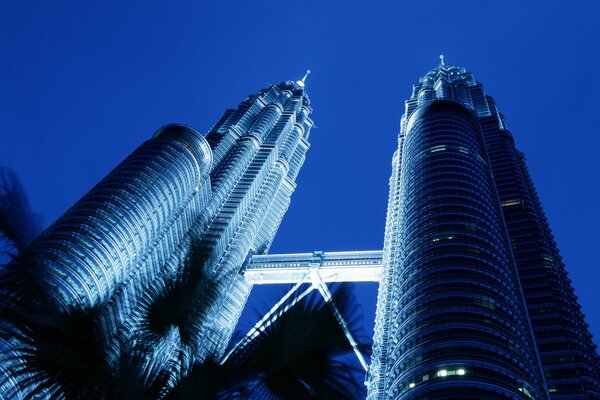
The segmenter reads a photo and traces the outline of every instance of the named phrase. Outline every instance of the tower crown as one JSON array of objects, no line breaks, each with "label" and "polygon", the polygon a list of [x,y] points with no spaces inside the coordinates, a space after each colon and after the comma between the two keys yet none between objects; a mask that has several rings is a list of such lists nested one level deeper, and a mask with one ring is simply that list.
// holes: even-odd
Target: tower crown
[{"label": "tower crown", "polygon": [[447,100],[459,103],[476,113],[479,117],[490,116],[496,114],[500,125],[504,125],[499,114],[498,114],[492,99],[487,97],[484,92],[481,84],[474,79],[472,73],[468,71],[463,67],[446,64],[444,55],[440,55],[440,63],[420,78],[417,84],[413,85],[412,95],[405,103],[406,109],[403,121],[407,121],[410,116],[418,107],[426,105],[436,100]]},{"label": "tower crown", "polygon": [[438,86],[440,81],[447,84],[454,85],[458,83],[463,83],[469,86],[474,86],[478,84],[473,78],[472,74],[462,67],[446,64],[445,61],[444,55],[440,55],[440,64],[429,71],[425,75],[419,79],[418,85],[424,88],[434,89],[437,84]]}]

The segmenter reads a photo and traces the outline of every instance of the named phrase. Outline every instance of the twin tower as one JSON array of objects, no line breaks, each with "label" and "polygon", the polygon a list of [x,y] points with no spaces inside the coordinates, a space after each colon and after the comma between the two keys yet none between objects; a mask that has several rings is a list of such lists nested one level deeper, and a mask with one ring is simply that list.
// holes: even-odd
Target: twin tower
[{"label": "twin tower", "polygon": [[[465,69],[441,63],[413,86],[401,124],[397,150],[394,154],[383,253],[371,254],[379,286],[373,353],[367,376],[368,399],[600,399],[600,361],[524,162],[494,102]],[[94,310],[93,330],[99,339],[107,362],[117,368],[123,353],[139,353],[140,369],[178,382],[192,365],[209,357],[222,357],[252,287],[263,275],[245,276],[259,256],[267,252],[287,208],[309,144],[311,106],[302,80],[274,85],[247,98],[236,109],[228,110],[205,137],[187,126],[169,125],[159,130],[35,240],[23,255],[44,301],[55,311],[66,315],[76,310]],[[166,304],[174,298],[186,300],[186,313],[160,319],[165,328],[157,335],[157,318],[148,313],[157,304]],[[357,273],[340,261],[338,280],[352,280]],[[277,272],[278,263],[262,263],[263,269]],[[327,253],[319,255],[318,268],[326,268]],[[3,287],[1,295],[11,298],[11,287]],[[314,268],[314,253],[306,268]],[[174,283],[188,280],[184,289]],[[302,266],[302,259],[286,265]]]}]

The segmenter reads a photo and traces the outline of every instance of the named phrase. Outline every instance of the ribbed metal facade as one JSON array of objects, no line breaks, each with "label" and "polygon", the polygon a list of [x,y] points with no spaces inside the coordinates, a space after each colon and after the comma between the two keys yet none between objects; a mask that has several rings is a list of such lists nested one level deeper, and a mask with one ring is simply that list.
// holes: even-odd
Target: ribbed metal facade
[{"label": "ribbed metal facade", "polygon": [[[235,109],[229,110],[205,137],[192,129],[181,125],[170,125],[159,130],[152,139],[143,144],[26,248],[21,263],[33,266],[31,273],[53,311],[67,314],[75,310],[95,310],[95,328],[108,362],[116,370],[124,354],[136,354],[137,368],[150,379],[167,376],[165,390],[183,376],[191,365],[210,356],[218,357],[223,353],[236,324],[251,288],[241,273],[244,262],[250,254],[261,254],[267,251],[289,204],[297,176],[309,147],[308,138],[313,123],[309,116],[312,111],[302,82],[288,81],[268,88],[250,96]],[[202,281],[186,283],[194,289],[187,298],[186,312],[183,320],[172,321],[161,335],[149,328],[149,312],[155,303],[179,296],[175,282],[179,282],[192,247],[195,255],[192,270],[202,271]],[[3,393],[10,393],[8,385],[22,394],[34,389],[26,385],[26,376],[20,383],[6,379]],[[12,352],[10,342],[1,342],[4,355]],[[3,287],[4,295],[11,296],[10,287]]]},{"label": "ribbed metal facade", "polygon": [[571,399],[596,398],[598,387],[598,359],[578,306],[524,164],[492,100],[465,69],[442,64],[420,79],[406,105],[406,112],[402,119],[398,150],[394,155],[383,258],[383,272],[380,284],[372,364],[368,375],[369,399],[441,399],[445,398],[510,399]]}]

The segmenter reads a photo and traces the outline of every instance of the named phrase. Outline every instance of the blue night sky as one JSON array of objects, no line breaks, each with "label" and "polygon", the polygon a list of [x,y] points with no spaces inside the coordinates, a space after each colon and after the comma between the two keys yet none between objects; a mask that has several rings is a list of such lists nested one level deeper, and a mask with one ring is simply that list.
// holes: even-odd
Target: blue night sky
[{"label": "blue night sky", "polygon": [[[0,164],[14,169],[22,180],[33,208],[48,225],[164,123],[182,122],[206,133],[226,108],[235,107],[245,96],[273,83],[301,77],[307,67],[313,71],[307,82],[317,128],[312,131],[311,147],[290,207],[271,249],[272,253],[377,249],[382,248],[391,161],[405,99],[411,94],[411,85],[438,63],[438,54],[445,53],[447,63],[466,66],[495,99],[524,154],[596,342],[600,344],[600,306],[598,301],[600,218],[600,170],[597,158],[600,136],[597,120],[600,107],[600,80],[594,77],[600,62],[600,2],[595,0],[571,2],[485,1],[397,1],[383,2],[267,1],[253,2],[134,2],[4,2],[0,9]],[[372,329],[376,291],[374,283],[358,287],[368,329]]]}]

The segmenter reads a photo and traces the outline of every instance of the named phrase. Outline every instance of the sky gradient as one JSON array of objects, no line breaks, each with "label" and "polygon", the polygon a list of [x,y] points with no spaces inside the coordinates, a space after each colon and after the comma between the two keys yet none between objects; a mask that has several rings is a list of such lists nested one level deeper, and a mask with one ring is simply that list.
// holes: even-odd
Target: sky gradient
[{"label": "sky gradient", "polygon": [[[377,249],[382,248],[391,161],[405,100],[410,96],[412,84],[439,62],[438,55],[444,52],[447,64],[465,66],[495,99],[527,163],[596,343],[600,343],[600,259],[598,251],[600,235],[600,167],[597,155],[600,142],[598,119],[600,82],[594,75],[600,60],[600,3],[594,0],[565,3],[561,1],[532,2],[516,1],[457,1],[221,2],[211,5],[194,2],[39,2],[6,2],[0,9],[0,163],[19,174],[34,210],[41,215],[47,226],[156,130],[166,123],[182,122],[206,133],[226,108],[234,107],[246,96],[272,83],[300,78],[308,67],[313,71],[307,82],[316,127],[310,136],[312,146],[297,181],[298,187],[272,248],[272,253]],[[368,329],[372,329],[376,291],[374,283],[359,287]]]}]

